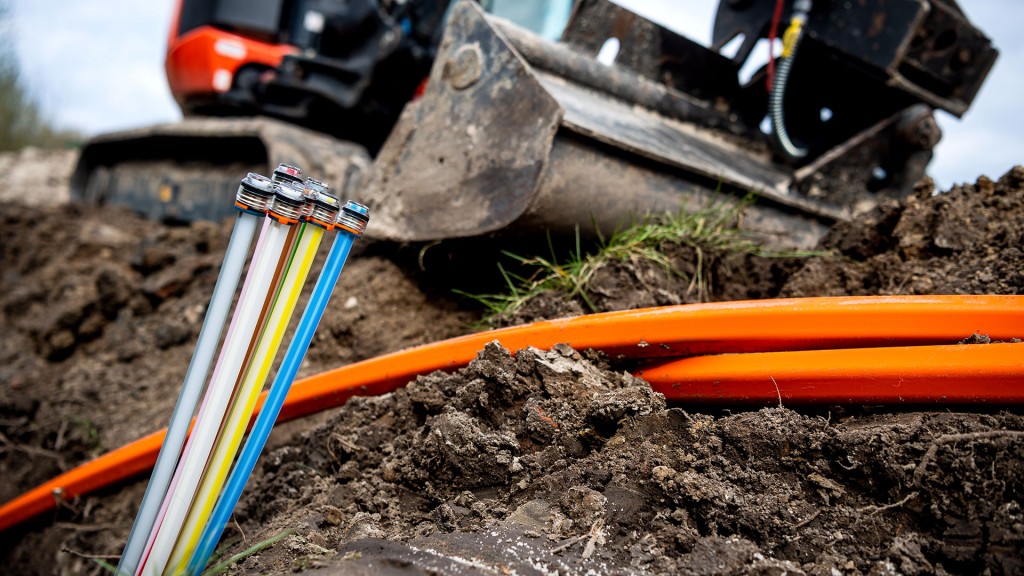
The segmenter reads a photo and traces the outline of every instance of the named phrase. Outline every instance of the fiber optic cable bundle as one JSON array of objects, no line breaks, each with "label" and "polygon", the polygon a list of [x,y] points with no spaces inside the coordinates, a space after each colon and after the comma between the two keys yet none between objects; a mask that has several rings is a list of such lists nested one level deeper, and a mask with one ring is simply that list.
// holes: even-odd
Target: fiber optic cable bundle
[{"label": "fiber optic cable bundle", "polygon": [[338,200],[327,192],[327,186],[313,180],[308,180],[305,189],[309,200],[298,215],[297,236],[283,274],[283,279],[273,301],[267,321],[259,337],[256,349],[233,398],[231,407],[222,425],[212,457],[202,479],[167,566],[175,567],[173,573],[180,573],[188,561],[219,494],[253,412],[257,398],[265,383],[325,231],[333,228],[338,212]]},{"label": "fiber optic cable bundle", "polygon": [[[228,482],[229,493],[241,492],[304,355],[355,237],[360,235],[369,217],[366,208],[351,201],[342,209],[327,185],[310,178],[303,182],[300,169],[282,163],[270,178],[251,173],[241,182],[234,201],[239,213],[206,317],[156,465],[117,571],[122,574],[184,574],[202,535],[215,532],[214,546],[224,527],[208,525],[264,383],[270,371],[324,234],[340,230],[274,385],[281,397],[268,421],[261,423],[241,454],[246,473],[235,472]],[[261,230],[215,365],[212,361],[257,227]],[[231,500],[228,517],[237,499],[237,494]]]},{"label": "fiber optic cable bundle", "polygon": [[247,275],[216,365],[192,431],[153,529],[150,533],[138,574],[162,574],[178,537],[214,448],[214,444],[239,380],[244,374],[250,351],[264,321],[266,305],[274,296],[280,281],[280,269],[287,259],[286,246],[294,235],[294,227],[303,208],[304,196],[301,184],[282,178],[274,188],[275,195],[253,254]]},{"label": "fiber optic cable bundle", "polygon": [[118,567],[119,571],[134,573],[138,567],[148,535],[152,530],[160,506],[165,496],[187,434],[189,425],[210,369],[217,343],[220,339],[251,243],[260,222],[266,215],[274,195],[272,182],[265,177],[250,173],[241,183],[236,195],[235,206],[239,211],[209,306],[177,401],[171,419],[166,436]]},{"label": "fiber optic cable bundle", "polygon": [[182,453],[152,529],[146,536],[142,556],[134,573],[161,574],[166,564],[209,460],[226,408],[249,359],[254,340],[264,319],[266,304],[280,282],[280,269],[286,256],[285,248],[294,235],[293,224],[297,223],[305,202],[299,169],[284,164],[273,172],[273,195],[253,254],[239,300],[236,306],[196,420],[195,426]]},{"label": "fiber optic cable bundle", "polygon": [[223,491],[205,526],[188,563],[186,573],[191,575],[200,574],[209,560],[265,444],[328,303],[355,239],[361,235],[369,219],[367,208],[350,200],[338,214],[337,220],[330,229],[338,230],[324,266],[264,404]]}]

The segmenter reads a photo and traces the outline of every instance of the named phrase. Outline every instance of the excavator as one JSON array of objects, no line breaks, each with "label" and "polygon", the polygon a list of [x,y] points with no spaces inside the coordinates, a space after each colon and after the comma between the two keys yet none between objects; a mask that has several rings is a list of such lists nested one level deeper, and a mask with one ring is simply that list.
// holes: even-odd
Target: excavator
[{"label": "excavator", "polygon": [[[167,43],[166,70],[170,88],[185,117],[180,122],[97,136],[85,145],[72,178],[72,195],[83,202],[123,204],[154,218],[175,221],[223,218],[232,212],[231,197],[240,178],[250,171],[266,173],[280,163],[297,165],[333,184],[341,196],[367,204],[375,215],[367,237],[404,242],[424,242],[510,231],[608,231],[650,213],[693,208],[715,199],[731,202],[753,195],[742,226],[774,245],[809,248],[836,222],[853,218],[886,200],[907,196],[924,173],[941,134],[933,116],[937,109],[962,117],[973,101],[999,53],[953,0],[721,0],[707,47],[606,0],[179,0]],[[768,45],[771,56],[758,66],[758,47]],[[741,70],[753,63],[754,73],[741,81]]]}]

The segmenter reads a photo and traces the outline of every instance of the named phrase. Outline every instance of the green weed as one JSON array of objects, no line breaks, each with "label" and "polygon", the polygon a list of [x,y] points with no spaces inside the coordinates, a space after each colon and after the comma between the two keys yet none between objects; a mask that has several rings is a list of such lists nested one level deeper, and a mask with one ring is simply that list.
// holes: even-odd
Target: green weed
[{"label": "green weed", "polygon": [[[232,566],[261,551],[272,546],[284,538],[294,534],[295,529],[288,529],[256,544],[203,572],[203,576],[211,576],[224,573]],[[127,573],[118,571],[117,567],[100,558],[91,558],[95,563],[111,573],[119,576]],[[213,564],[224,554],[223,550],[237,541],[236,537],[224,543],[211,558],[208,564]]]},{"label": "green weed", "polygon": [[[747,236],[738,226],[743,212],[753,201],[752,196],[739,203],[712,202],[696,212],[683,211],[646,218],[605,238],[600,237],[594,253],[583,253],[578,227],[576,234],[575,248],[564,261],[558,261],[549,235],[548,240],[550,255],[528,257],[509,252],[503,253],[519,264],[518,269],[530,271],[522,275],[510,272],[499,262],[499,269],[505,281],[506,291],[496,294],[473,294],[462,291],[455,291],[482,304],[489,310],[483,323],[492,324],[515,315],[528,301],[544,293],[558,293],[577,300],[591,312],[599,311],[591,299],[588,288],[598,270],[613,262],[630,262],[636,270],[644,263],[654,264],[666,274],[678,276],[688,283],[686,296],[705,302],[710,296],[710,269],[713,257],[739,253],[770,257],[809,256],[812,252],[784,252],[767,250]],[[673,244],[690,247],[695,255],[692,274],[680,270],[666,253],[666,247]]]},{"label": "green weed", "polygon": [[93,562],[100,566],[102,568],[113,574],[120,576],[129,573],[122,571],[118,571],[117,567],[111,564],[100,558],[92,558]]}]

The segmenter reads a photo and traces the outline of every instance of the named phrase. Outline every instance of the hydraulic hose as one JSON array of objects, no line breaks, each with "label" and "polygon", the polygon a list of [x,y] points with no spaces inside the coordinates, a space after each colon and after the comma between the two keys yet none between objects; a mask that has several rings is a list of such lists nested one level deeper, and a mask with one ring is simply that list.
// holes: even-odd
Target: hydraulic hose
[{"label": "hydraulic hose", "polygon": [[240,183],[235,204],[239,211],[227,249],[185,378],[169,423],[166,436],[118,566],[119,571],[134,573],[138,566],[148,536],[154,525],[158,511],[165,497],[207,378],[244,266],[249,249],[259,224],[264,218],[274,193],[270,179],[251,173]]},{"label": "hydraulic hose", "polygon": [[172,481],[172,488],[164,498],[163,509],[149,537],[137,574],[162,574],[193,502],[214,447],[237,383],[243,372],[253,336],[257,331],[265,303],[275,295],[275,273],[282,258],[288,258],[285,250],[303,208],[304,198],[301,186],[282,181],[275,189],[275,197],[247,274],[246,285],[237,305],[220,355],[191,435]]},{"label": "hydraulic hose", "polygon": [[[563,342],[580,349],[594,348],[616,358],[666,358],[703,355],[835,349],[939,345],[955,343],[976,332],[1004,342],[1024,335],[1024,296],[883,296],[768,300],[687,305],[598,314],[541,322],[469,335],[393,353],[325,372],[295,383],[288,394],[277,421],[282,422],[341,405],[352,396],[382,394],[402,386],[417,375],[439,370],[454,370],[467,364],[485,344],[497,340],[512,351],[530,346],[546,349]],[[153,465],[165,431],[158,431],[53,478],[0,507],[0,530],[7,529],[56,506],[59,501],[76,498],[146,471]],[[1024,393],[1014,388],[1012,402],[1019,402]],[[900,403],[899,394],[890,394],[889,402]],[[1017,374],[1017,382],[1024,380],[1024,374]]]},{"label": "hydraulic hose", "polygon": [[190,575],[200,575],[208,562],[237,503],[263,449],[328,303],[355,239],[362,234],[368,219],[368,208],[350,201],[343,208],[339,216],[339,231],[336,236],[302,317],[258,417],[196,546],[185,572]]},{"label": "hydraulic hose", "polygon": [[783,36],[783,51],[776,70],[769,99],[769,111],[771,120],[773,140],[779,152],[792,159],[801,159],[807,155],[808,150],[795,144],[789,135],[785,120],[785,95],[793,63],[804,33],[803,28],[812,6],[812,0],[796,0],[789,25]]}]

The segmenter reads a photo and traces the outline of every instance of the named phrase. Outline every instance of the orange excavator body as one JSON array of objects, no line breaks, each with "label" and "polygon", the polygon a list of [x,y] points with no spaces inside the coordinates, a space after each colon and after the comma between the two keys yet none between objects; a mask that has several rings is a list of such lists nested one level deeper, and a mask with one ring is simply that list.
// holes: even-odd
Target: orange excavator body
[{"label": "orange excavator body", "polygon": [[278,67],[285,55],[297,52],[297,48],[287,44],[264,41],[206,25],[180,33],[182,2],[178,0],[168,35],[165,69],[170,89],[176,101],[183,107],[186,99],[211,96],[229,91],[240,66],[253,64],[274,68]]},{"label": "orange excavator body", "polygon": [[213,94],[227,92],[239,67],[253,62],[276,68],[286,54],[294,53],[296,49],[290,45],[266,43],[207,26],[203,26],[180,37],[174,37],[169,41],[165,64],[168,81],[172,93],[179,105],[186,96]]}]

